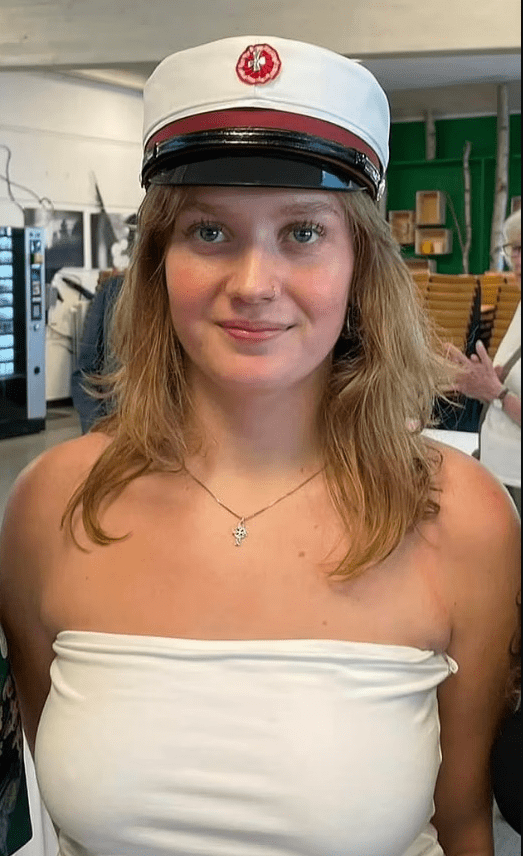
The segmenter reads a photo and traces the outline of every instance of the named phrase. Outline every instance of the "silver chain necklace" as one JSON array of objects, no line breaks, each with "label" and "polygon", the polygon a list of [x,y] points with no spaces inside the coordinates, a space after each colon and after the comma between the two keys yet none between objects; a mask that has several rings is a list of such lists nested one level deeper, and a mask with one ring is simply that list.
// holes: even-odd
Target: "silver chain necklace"
[{"label": "silver chain necklace", "polygon": [[323,471],[323,467],[294,488],[259,510],[252,514],[247,516],[239,514],[226,505],[201,481],[196,477],[186,468],[184,469],[190,477],[211,496],[215,502],[239,521],[236,527],[232,531],[235,541],[235,546],[239,547],[248,534],[245,524],[256,517],[290,496],[302,488]]}]

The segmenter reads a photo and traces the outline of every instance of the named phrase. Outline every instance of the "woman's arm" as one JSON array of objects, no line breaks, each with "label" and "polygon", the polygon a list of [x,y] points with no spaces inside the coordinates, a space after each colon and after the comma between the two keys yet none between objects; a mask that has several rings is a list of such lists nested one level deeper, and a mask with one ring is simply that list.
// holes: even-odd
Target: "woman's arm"
[{"label": "woman's arm", "polygon": [[452,618],[452,639],[448,652],[458,663],[459,671],[440,687],[439,696],[441,727],[442,762],[435,796],[436,812],[434,820],[446,856],[494,856],[492,832],[492,797],[489,773],[491,748],[507,704],[506,691],[511,662],[510,647],[518,624],[519,558],[519,520],[503,488],[479,463],[450,450],[444,466],[438,539],[441,562],[441,573]]},{"label": "woman's arm", "polygon": [[61,518],[69,498],[109,441],[103,434],[97,433],[84,436],[52,448],[33,461],[18,477],[10,493],[0,533],[0,623],[7,638],[10,662],[16,684],[23,725],[29,746],[33,752],[39,719],[50,688],[50,668],[54,655],[52,647],[57,629],[47,611],[47,592],[55,570],[61,569],[66,558],[67,534],[61,529]]},{"label": "woman's arm", "polygon": [[50,520],[46,512],[53,504],[53,472],[42,462],[33,462],[17,479],[9,497],[0,534],[0,622],[6,635],[10,661],[16,685],[24,729],[32,752],[40,713],[50,688],[49,669],[53,657],[52,644],[41,623],[41,581],[46,559],[52,551],[52,542]]}]

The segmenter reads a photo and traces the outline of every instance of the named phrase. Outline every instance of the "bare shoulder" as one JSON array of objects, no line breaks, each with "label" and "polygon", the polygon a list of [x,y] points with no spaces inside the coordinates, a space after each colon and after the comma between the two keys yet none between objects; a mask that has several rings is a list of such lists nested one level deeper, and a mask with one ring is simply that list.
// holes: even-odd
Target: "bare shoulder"
[{"label": "bare shoulder", "polygon": [[504,486],[476,459],[452,447],[431,441],[441,454],[441,465],[436,475],[440,513],[436,524],[439,535],[443,540],[440,545],[459,551],[466,550],[468,556],[478,558],[478,568],[498,551],[511,551],[519,546],[520,532],[520,520],[514,505]]},{"label": "bare shoulder", "polygon": [[13,485],[8,498],[0,536],[0,596],[6,580],[11,574],[23,577],[37,567],[39,557],[44,557],[52,547],[53,541],[60,529],[61,518],[69,499],[111,440],[105,435],[97,433],[83,436],[51,448],[33,460],[19,475]]},{"label": "bare shoulder", "polygon": [[[436,479],[440,512],[427,528],[427,536],[435,547],[437,572],[452,618],[454,646],[469,640],[480,645],[490,639],[492,654],[498,643],[508,651],[510,637],[514,634],[517,621],[517,597],[521,588],[520,565],[520,522],[518,513],[505,487],[476,459],[457,450],[440,444],[438,447],[442,455],[441,466]],[[459,648],[454,648],[456,654],[461,654]]]},{"label": "bare shoulder", "polygon": [[55,446],[45,451],[28,464],[21,472],[15,482],[11,494],[17,495],[19,491],[24,492],[41,485],[42,480],[50,480],[50,485],[57,486],[86,475],[89,470],[111,441],[107,435],[100,433],[90,433]]},{"label": "bare shoulder", "polygon": [[33,512],[41,507],[42,515],[51,512],[56,503],[58,503],[82,481],[110,442],[108,436],[99,433],[85,435],[58,445],[44,452],[28,464],[21,472],[15,481],[10,492],[5,516],[8,522],[13,513],[13,509],[19,514],[30,508]]},{"label": "bare shoulder", "polygon": [[438,478],[440,512],[428,531],[436,546],[439,579],[446,594],[449,613],[452,617],[452,643],[449,653],[463,665],[462,676],[473,684],[490,672],[502,681],[509,666],[508,654],[518,623],[518,595],[521,589],[520,562],[520,522],[518,513],[505,487],[477,460],[452,448],[441,446],[442,462]]}]

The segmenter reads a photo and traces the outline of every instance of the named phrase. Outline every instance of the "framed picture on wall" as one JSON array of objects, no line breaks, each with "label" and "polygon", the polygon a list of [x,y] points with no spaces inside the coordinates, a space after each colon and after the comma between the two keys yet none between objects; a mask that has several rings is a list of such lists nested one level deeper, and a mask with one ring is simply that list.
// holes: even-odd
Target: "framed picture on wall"
[{"label": "framed picture on wall", "polygon": [[26,226],[32,226],[45,229],[45,275],[46,283],[50,283],[57,271],[64,267],[84,267],[84,234],[83,211],[77,211],[55,210],[51,212],[47,210],[32,208],[26,208],[24,212],[24,222]]},{"label": "framed picture on wall", "polygon": [[90,215],[91,249],[91,268],[96,269],[122,269],[127,267],[131,247],[133,242],[136,220],[136,214],[130,215],[101,211]]}]

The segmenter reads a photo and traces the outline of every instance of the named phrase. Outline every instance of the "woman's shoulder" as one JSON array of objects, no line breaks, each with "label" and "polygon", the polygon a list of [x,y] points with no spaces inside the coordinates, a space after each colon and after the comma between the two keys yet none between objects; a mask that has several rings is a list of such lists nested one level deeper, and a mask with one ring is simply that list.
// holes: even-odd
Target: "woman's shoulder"
[{"label": "woman's shoulder", "polygon": [[46,451],[33,460],[19,475],[13,485],[8,498],[0,534],[0,621],[5,610],[12,616],[29,614],[33,623],[37,621],[31,606],[47,575],[48,569],[62,559],[68,536],[61,522],[70,498],[111,440],[101,433],[93,433],[58,445]]},{"label": "woman's shoulder", "polygon": [[43,478],[51,477],[55,480],[62,481],[82,474],[86,474],[110,443],[112,438],[101,432],[92,432],[52,447],[34,458],[21,472],[16,480],[15,485],[29,485]]},{"label": "woman's shoulder", "polygon": [[430,444],[437,449],[441,456],[441,464],[436,474],[435,485],[438,491],[442,514],[447,524],[456,526],[464,533],[468,527],[474,530],[478,526],[486,530],[498,530],[501,525],[518,528],[519,519],[513,503],[506,489],[494,475],[474,457],[455,448],[431,439]]},{"label": "woman's shoulder", "polygon": [[455,582],[459,584],[460,578],[466,586],[478,581],[481,576],[492,577],[515,574],[517,569],[520,545],[520,520],[513,502],[504,486],[475,458],[459,450],[431,440],[441,454],[441,464],[435,478],[435,485],[440,511],[429,528],[450,568],[456,573]]},{"label": "woman's shoulder", "polygon": [[72,494],[84,479],[111,441],[107,435],[95,432],[68,441],[48,449],[33,460],[21,471],[10,490],[3,521],[4,538],[14,526],[20,538],[23,534],[31,540],[45,535],[48,526],[61,517]]}]

